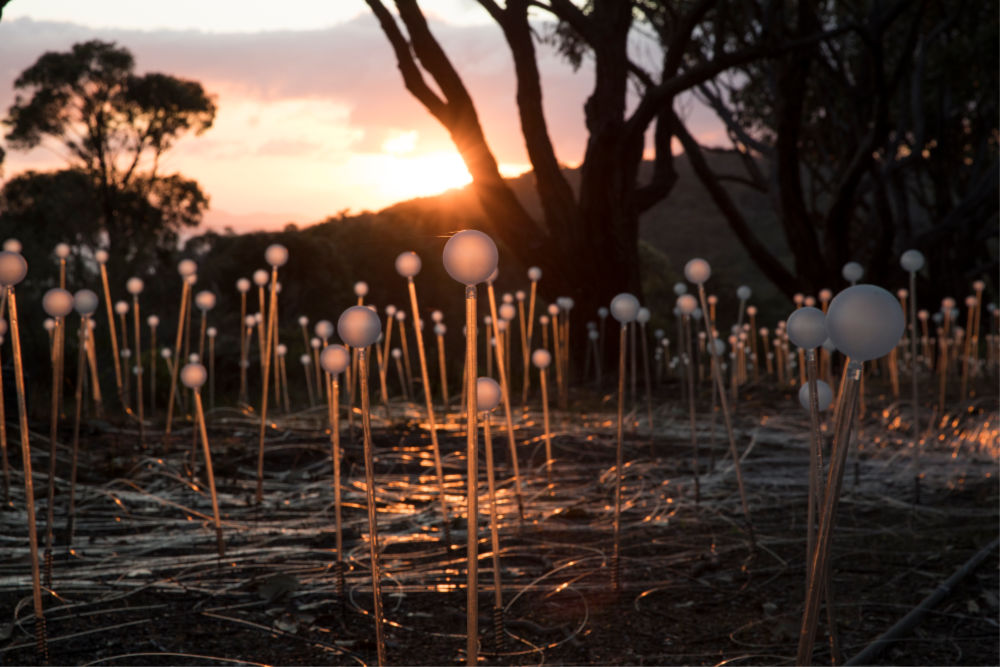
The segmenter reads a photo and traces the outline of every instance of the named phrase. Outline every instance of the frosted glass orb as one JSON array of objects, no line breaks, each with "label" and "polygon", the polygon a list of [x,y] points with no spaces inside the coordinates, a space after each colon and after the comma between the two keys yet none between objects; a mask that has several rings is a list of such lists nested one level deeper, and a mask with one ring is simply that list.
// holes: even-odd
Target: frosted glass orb
[{"label": "frosted glass orb", "polygon": [[374,343],[381,332],[381,324],[378,315],[371,310],[363,306],[352,306],[343,312],[338,320],[337,327],[338,334],[347,346],[358,348],[364,348]]},{"label": "frosted glass orb", "polygon": [[515,297],[517,301],[522,302],[526,299],[527,295],[524,290],[517,290],[515,293]]},{"label": "frosted glass orb", "polygon": [[602,306],[597,309],[598,316],[603,320],[610,314],[609,308]]},{"label": "frosted glass orb", "polygon": [[212,326],[208,327],[206,331],[206,335],[210,338],[215,338],[217,335],[218,331],[216,327]]},{"label": "frosted glass orb", "polygon": [[676,282],[673,287],[674,294],[677,296],[683,295],[683,294],[687,293],[687,287],[686,283],[682,282]]},{"label": "frosted glass orb", "polygon": [[300,326],[301,327],[305,327],[307,326],[309,321],[307,316],[302,315],[298,318],[298,322]]},{"label": "frosted glass orb", "polygon": [[144,284],[143,280],[137,277],[130,277],[126,283],[126,291],[133,296],[141,293],[144,288]]},{"label": "frosted glass orb", "polygon": [[334,332],[334,326],[329,320],[321,320],[315,324],[314,329],[315,334],[322,340],[327,340]]},{"label": "frosted glass orb", "polygon": [[450,238],[445,245],[442,258],[445,269],[454,280],[466,285],[473,285],[485,281],[497,267],[498,259],[498,252],[495,244],[489,236],[477,230],[465,230],[457,233]]},{"label": "frosted glass orb", "polygon": [[530,281],[535,282],[541,279],[542,275],[542,269],[536,266],[533,266],[528,269],[527,274]]},{"label": "frosted glass orb", "polygon": [[393,304],[388,304],[390,305],[385,306],[385,312],[387,316],[391,318],[395,316],[397,309]]},{"label": "frosted glass orb", "polygon": [[599,332],[596,330],[591,330],[588,332],[588,336],[589,340],[593,341],[597,341],[599,338]]},{"label": "frosted glass orb", "polygon": [[[833,399],[833,393],[831,387],[825,382],[821,380],[816,380],[817,388],[818,407],[819,411],[824,411],[828,409]],[[804,409],[809,410],[809,405],[810,385],[807,383],[801,386],[798,393],[798,397],[800,404]]]},{"label": "frosted glass orb", "polygon": [[711,268],[709,264],[706,260],[699,258],[695,258],[688,261],[684,269],[685,276],[688,281],[699,285],[705,283],[709,278],[711,274]]},{"label": "frosted glass orb", "polygon": [[640,324],[644,324],[650,321],[651,315],[649,309],[644,307],[640,307],[636,315],[636,319]]},{"label": "frosted glass orb", "polygon": [[207,380],[208,373],[205,367],[199,363],[193,362],[185,365],[181,370],[180,377],[183,384],[187,387],[193,389],[197,389],[203,386]]},{"label": "frosted glass orb", "polygon": [[552,358],[550,352],[545,349],[537,349],[532,352],[531,361],[536,368],[543,369],[547,368],[551,363]]},{"label": "frosted glass orb", "polygon": [[677,306],[681,313],[685,315],[692,315],[698,308],[698,301],[692,294],[682,294],[677,300]]},{"label": "frosted glass orb", "polygon": [[813,307],[803,307],[792,312],[787,321],[787,330],[790,340],[797,346],[804,349],[814,349],[822,345],[827,338],[826,323],[826,317],[822,311]]},{"label": "frosted glass orb", "polygon": [[287,263],[289,256],[288,248],[281,244],[270,244],[265,251],[265,260],[271,267],[279,267],[283,266]]},{"label": "frosted glass orb", "polygon": [[845,280],[854,283],[861,279],[864,273],[863,267],[859,263],[851,261],[845,264],[842,269],[842,275]]},{"label": "frosted glass orb", "polygon": [[755,306],[751,305],[746,308],[746,311],[747,315],[752,317],[757,315],[758,310]]},{"label": "frosted glass orb", "polygon": [[502,297],[503,304],[504,303],[510,303],[512,304],[514,300],[514,296],[510,293],[504,293]]},{"label": "frosted glass orb", "polygon": [[65,259],[69,257],[71,250],[70,246],[66,243],[59,243],[54,247],[54,252],[57,258],[61,259]]},{"label": "frosted glass orb", "polygon": [[550,304],[547,308],[548,314],[552,317],[557,317],[559,312],[559,306],[556,304]]},{"label": "frosted glass orb", "polygon": [[257,269],[259,270],[255,270],[252,276],[254,284],[259,287],[263,287],[267,284],[269,280],[269,276],[268,272],[262,269]]},{"label": "frosted glass orb", "polygon": [[836,348],[852,359],[858,361],[866,361],[879,358],[889,353],[898,344],[904,329],[904,316],[898,300],[886,290],[875,285],[863,284],[850,287],[842,291],[833,299],[827,313],[826,326],[830,339]]},{"label": "frosted glass orb", "polygon": [[195,297],[195,304],[197,308],[203,311],[208,311],[214,308],[216,304],[216,296],[210,291],[205,290],[197,293]]},{"label": "frosted glass orb", "polygon": [[276,347],[276,352],[279,357],[284,357],[287,353],[287,345],[279,343]]},{"label": "frosted glass orb", "polygon": [[322,346],[322,342],[319,338],[314,336],[309,340],[310,347],[318,350]]},{"label": "frosted glass orb", "polygon": [[0,285],[7,286],[15,286],[21,282],[25,277],[27,273],[28,267],[26,260],[17,252],[6,250],[0,253]]},{"label": "frosted glass orb", "polygon": [[574,301],[569,297],[557,297],[556,303],[561,310],[568,311],[573,307]]},{"label": "frosted glass orb", "polygon": [[43,322],[43,328],[48,332],[52,332],[55,328],[56,323],[54,319],[50,318],[46,318]]},{"label": "frosted glass orb", "polygon": [[320,366],[328,373],[335,376],[340,373],[344,372],[348,367],[350,363],[351,355],[350,351],[342,345],[336,344],[330,344],[320,353]]},{"label": "frosted glass orb", "polygon": [[444,316],[441,310],[434,310],[431,314],[431,318],[433,322],[438,323],[442,322]]},{"label": "frosted glass orb", "polygon": [[539,315],[539,324],[544,327],[548,325],[550,321],[550,319],[548,315]]},{"label": "frosted glass orb", "polygon": [[249,280],[245,278],[241,278],[236,281],[236,286],[237,290],[241,293],[245,293],[249,291],[251,285]]},{"label": "frosted glass orb", "polygon": [[514,319],[516,315],[516,308],[514,305],[507,303],[500,305],[499,311],[499,315],[503,320],[510,321]]},{"label": "frosted glass orb", "polygon": [[902,253],[900,260],[901,267],[906,271],[912,273],[920,271],[923,267],[925,263],[925,257],[919,250],[911,249]]},{"label": "frosted glass orb", "polygon": [[160,321],[159,317],[156,314],[148,316],[147,321],[147,325],[151,328],[155,328],[159,325]]},{"label": "frosted glass orb", "polygon": [[478,411],[488,411],[492,410],[499,404],[501,397],[501,392],[499,384],[491,378],[487,377],[479,377],[476,384],[477,404]]},{"label": "frosted glass orb", "polygon": [[[8,238],[3,242],[2,250],[5,251],[20,253],[23,249],[21,242],[15,238]],[[107,253],[105,251],[105,262],[107,258]]]},{"label": "frosted glass orb", "polygon": [[[724,341],[720,338],[714,338],[714,356],[720,357],[725,354],[726,349],[726,345]],[[709,346],[709,351],[712,351],[713,346]]]},{"label": "frosted glass orb", "polygon": [[738,299],[745,301],[751,297],[752,291],[750,287],[745,285],[742,285],[738,287],[736,292]]},{"label": "frosted glass orb", "polygon": [[622,293],[615,296],[612,300],[610,306],[610,310],[613,317],[620,323],[627,323],[635,320],[637,316],[640,306],[638,299],[633,295],[629,293]]},{"label": "frosted glass orb", "polygon": [[197,272],[197,263],[190,259],[184,259],[179,262],[177,268],[179,275],[185,278]]},{"label": "frosted glass orb", "polygon": [[354,284],[353,289],[355,295],[359,297],[363,297],[367,295],[369,291],[369,285],[364,281],[359,281]]},{"label": "frosted glass orb", "polygon": [[831,299],[833,295],[832,290],[828,289],[829,288],[825,288],[820,290],[818,295],[822,303],[823,302],[827,302]]},{"label": "frosted glass orb", "polygon": [[165,347],[161,349],[160,354],[162,358],[166,359],[170,359],[172,355],[172,351],[168,348]]},{"label": "frosted glass orb", "polygon": [[438,336],[442,336],[446,333],[447,329],[445,324],[439,322],[439,323],[435,324],[434,329],[434,333]]},{"label": "frosted glass orb", "polygon": [[121,315],[128,313],[129,309],[129,304],[125,301],[117,301],[114,305],[114,310],[116,314]]},{"label": "frosted glass orb", "polygon": [[395,359],[400,359],[402,356],[402,351],[400,348],[396,347],[391,350],[391,356]]},{"label": "frosted glass orb", "polygon": [[396,270],[402,277],[409,278],[417,275],[420,271],[422,267],[422,263],[420,257],[414,252],[410,251],[406,251],[399,254],[395,261],[395,266]]},{"label": "frosted glass orb", "polygon": [[394,316],[397,321],[401,322],[405,321],[406,317],[406,312],[400,309],[398,310],[397,310]]},{"label": "frosted glass orb", "polygon": [[303,353],[299,358],[300,364],[304,366],[308,366],[311,365],[311,356],[307,353]]},{"label": "frosted glass orb", "polygon": [[80,315],[91,315],[97,310],[99,301],[97,294],[91,290],[87,289],[81,289],[76,292],[73,297],[73,306]]}]

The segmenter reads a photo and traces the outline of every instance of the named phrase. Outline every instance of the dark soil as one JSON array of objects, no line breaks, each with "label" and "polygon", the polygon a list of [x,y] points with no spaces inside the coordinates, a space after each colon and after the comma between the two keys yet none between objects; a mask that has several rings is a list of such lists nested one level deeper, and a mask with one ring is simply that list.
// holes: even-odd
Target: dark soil
[{"label": "dark soil", "polygon": [[[737,446],[748,453],[743,464],[755,539],[752,543],[742,511],[721,420],[711,434],[709,414],[699,415],[701,502],[695,504],[686,413],[661,408],[652,445],[642,424],[625,442],[620,592],[613,591],[614,417],[606,401],[593,400],[570,420],[553,415],[554,479],[547,489],[539,414],[519,415],[517,434],[526,518],[519,521],[502,415],[494,416],[493,437],[498,479],[504,633],[502,647],[495,640],[493,575],[484,464],[480,454],[480,659],[490,664],[793,664],[804,601],[807,419],[783,414],[790,397],[757,389],[739,405]],[[189,425],[166,441],[161,433],[149,434],[143,447],[134,431],[91,421],[81,442],[75,532],[70,549],[65,528],[71,448],[60,442],[52,589],[43,593],[52,664],[371,664],[376,662],[360,427],[343,435],[345,591],[338,594],[329,436],[323,432],[322,409],[278,418],[268,436],[263,505],[254,502],[258,429],[252,416],[220,408],[208,420],[226,544],[226,558],[218,558],[200,447],[191,468],[192,433]],[[870,405],[844,480],[832,554],[834,611],[842,654],[850,658],[896,622],[997,536],[998,501],[995,403],[958,412],[923,452],[919,505],[914,502],[912,458],[891,406],[878,413]],[[429,438],[418,430],[416,406],[410,406],[404,420],[390,427],[376,417],[374,446],[388,664],[457,664],[466,660],[464,432],[450,420],[441,436],[452,545],[444,545]],[[882,664],[998,664],[998,563],[995,549],[910,635],[881,653]],[[4,665],[37,663],[23,487],[16,429],[11,429],[11,502],[0,516],[3,552],[0,571],[0,656]],[[40,541],[43,546],[48,442],[32,433]],[[818,665],[831,662],[825,613],[813,658]]]}]

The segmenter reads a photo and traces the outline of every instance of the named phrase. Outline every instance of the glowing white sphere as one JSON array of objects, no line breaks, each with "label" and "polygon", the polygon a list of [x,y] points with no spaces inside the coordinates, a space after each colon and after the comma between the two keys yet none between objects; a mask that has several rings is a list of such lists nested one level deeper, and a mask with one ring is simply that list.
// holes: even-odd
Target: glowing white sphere
[{"label": "glowing white sphere", "polygon": [[395,314],[394,316],[397,321],[401,322],[405,321],[406,317],[406,312],[401,309],[398,309]]},{"label": "glowing white sphere", "polygon": [[442,322],[444,316],[441,310],[434,310],[431,314],[431,318],[433,322],[438,323]]},{"label": "glowing white sphere", "polygon": [[279,357],[282,357],[286,355],[288,350],[287,345],[279,343],[276,347],[276,352]]},{"label": "glowing white sphere", "polygon": [[651,317],[651,314],[648,308],[640,307],[637,313],[636,317],[636,321],[642,324],[648,323]]},{"label": "glowing white sphere", "polygon": [[129,306],[128,302],[119,300],[114,305],[114,309],[115,313],[119,315],[123,315],[129,312]]},{"label": "glowing white sphere", "polygon": [[308,366],[311,365],[311,356],[307,353],[303,353],[299,358],[300,364],[304,366]]},{"label": "glowing white sphere", "polygon": [[216,298],[215,294],[208,290],[204,290],[197,293],[195,297],[195,304],[197,308],[203,311],[208,311],[214,308],[216,304]]},{"label": "glowing white sphere", "polygon": [[532,352],[531,361],[536,368],[543,369],[548,368],[551,363],[552,357],[549,351],[545,349],[537,349]]},{"label": "glowing white sphere", "polygon": [[[3,242],[2,250],[5,251],[20,253],[23,249],[21,242],[15,238],[8,238]],[[106,259],[106,252],[105,257]]]},{"label": "glowing white sphere", "polygon": [[311,337],[309,343],[311,348],[318,349],[322,346],[322,342],[319,337]]},{"label": "glowing white sphere", "polygon": [[247,327],[253,327],[257,322],[257,317],[253,314],[249,314],[245,317],[244,322]]},{"label": "glowing white sphere", "polygon": [[0,285],[7,286],[15,286],[21,282],[25,277],[27,273],[28,267],[26,260],[17,252],[6,250],[0,253]]},{"label": "glowing white sphere", "polygon": [[505,303],[513,303],[514,299],[514,296],[510,293],[504,293],[502,296],[502,302]]},{"label": "glowing white sphere", "polygon": [[[817,390],[818,407],[819,411],[824,411],[828,409],[833,399],[833,393],[831,387],[825,382],[821,380],[816,380]],[[809,410],[810,385],[806,383],[799,388],[798,397],[800,404],[804,409]]]},{"label": "glowing white sphere", "polygon": [[635,320],[637,316],[640,306],[638,299],[633,295],[629,293],[620,293],[613,298],[610,305],[610,311],[612,316],[620,323],[627,323]]},{"label": "glowing white sphere", "polygon": [[54,330],[56,324],[54,319],[50,318],[46,318],[43,322],[43,327],[46,331],[51,332]]},{"label": "glowing white sphere", "polygon": [[385,306],[385,312],[387,316],[391,318],[395,316],[397,309],[393,304],[388,304],[390,305]]},{"label": "glowing white sphere", "polygon": [[610,313],[608,307],[600,306],[597,311],[599,318],[603,319],[607,317]]},{"label": "glowing white sphere", "polygon": [[557,297],[556,302],[558,308],[562,310],[567,311],[571,309],[573,305],[573,300],[568,297]]},{"label": "glowing white sphere", "polygon": [[920,271],[923,267],[925,263],[925,257],[919,250],[911,249],[902,253],[900,260],[901,267],[906,271],[912,273]]},{"label": "glowing white sphere", "polygon": [[269,279],[269,275],[267,271],[263,269],[256,269],[252,275],[253,283],[259,287],[263,287],[268,283]]},{"label": "glowing white sphere", "polygon": [[131,358],[132,354],[130,349],[128,348],[124,348],[120,350],[120,355],[123,359],[127,359]]},{"label": "glowing white sphere", "polygon": [[130,277],[126,283],[126,291],[133,296],[140,294],[144,288],[144,283],[142,279],[137,277]]},{"label": "glowing white sphere", "polygon": [[692,294],[682,294],[677,300],[677,306],[681,313],[685,315],[692,315],[698,308],[698,301]]},{"label": "glowing white sphere", "polygon": [[445,324],[438,322],[434,327],[434,331],[435,335],[439,336],[443,336],[446,332],[447,328]]},{"label": "glowing white sphere", "polygon": [[268,246],[265,251],[265,260],[271,267],[279,267],[283,266],[287,263],[289,256],[288,250],[284,245],[275,243]]},{"label": "glowing white sphere", "polygon": [[183,384],[187,387],[193,389],[197,389],[203,386],[207,380],[208,374],[206,368],[200,363],[195,362],[186,364],[181,370],[180,377]]},{"label": "glowing white sphere", "polygon": [[402,351],[400,348],[396,347],[391,349],[391,356],[395,359],[399,360],[402,356]]},{"label": "glowing white sphere", "polygon": [[337,333],[347,346],[358,348],[364,348],[375,342],[381,332],[381,323],[378,315],[371,310],[363,306],[352,306],[342,313],[337,324]]},{"label": "glowing white sphere", "polygon": [[194,286],[197,282],[197,273],[193,273],[184,277],[183,280],[190,286]]},{"label": "glowing white sphere", "polygon": [[505,303],[500,306],[499,311],[499,315],[503,320],[510,321],[514,319],[516,315],[516,308],[513,304]]},{"label": "glowing white sphere", "polygon": [[549,324],[550,320],[549,316],[544,314],[539,316],[539,321],[540,325],[545,326]]},{"label": "glowing white sphere", "polygon": [[358,281],[353,285],[353,290],[356,296],[361,297],[366,296],[369,292],[369,288],[368,284],[364,281]]},{"label": "glowing white sphere", "polygon": [[826,326],[830,339],[837,349],[855,361],[866,361],[879,358],[889,353],[898,343],[904,330],[904,317],[899,301],[883,288],[873,285],[863,284],[849,287],[838,294],[830,304],[826,319]]},{"label": "glowing white sphere", "polygon": [[861,279],[864,274],[864,269],[859,263],[851,261],[845,264],[842,268],[842,275],[845,280],[854,283]]},{"label": "glowing white sphere", "polygon": [[180,276],[184,278],[197,272],[197,266],[196,262],[190,259],[183,259],[178,264],[177,269]]},{"label": "glowing white sphere", "polygon": [[81,289],[76,292],[73,297],[73,306],[80,315],[91,315],[98,309],[99,299],[96,293],[88,289]]},{"label": "glowing white sphere", "polygon": [[530,281],[535,282],[539,281],[542,277],[542,269],[536,266],[532,266],[527,270],[527,274]]},{"label": "glowing white sphere", "polygon": [[218,331],[216,327],[212,326],[208,327],[206,331],[206,335],[210,338],[215,338],[217,335]]},{"label": "glowing white sphere", "polygon": [[557,304],[550,304],[547,308],[548,314],[552,317],[557,317],[560,309]]},{"label": "glowing white sphere", "polygon": [[683,295],[683,294],[687,293],[688,288],[686,283],[682,282],[676,282],[673,287],[674,294],[677,296]]},{"label": "glowing white sphere", "polygon": [[308,321],[309,321],[307,316],[302,315],[298,318],[298,322],[300,326],[301,327],[305,327],[308,325]]},{"label": "glowing white sphere", "polygon": [[752,291],[750,287],[745,285],[742,285],[737,288],[736,292],[738,299],[745,301],[751,297]]},{"label": "glowing white sphere", "polygon": [[826,323],[826,317],[822,311],[813,307],[803,307],[792,312],[788,318],[786,326],[788,335],[791,341],[797,346],[804,349],[814,349],[822,345],[827,338]]},{"label": "glowing white sphere", "polygon": [[71,250],[70,246],[66,243],[59,243],[54,247],[54,252],[57,258],[61,259],[65,259],[69,257]]},{"label": "glowing white sphere", "polygon": [[478,377],[476,384],[477,405],[478,411],[491,411],[499,404],[501,397],[501,392],[499,384],[491,378],[487,377]]},{"label": "glowing white sphere", "polygon": [[161,349],[160,354],[162,358],[166,359],[170,359],[172,355],[172,351],[168,348],[165,347]]},{"label": "glowing white sphere", "polygon": [[473,285],[487,280],[497,268],[498,260],[497,246],[489,236],[477,230],[464,230],[453,235],[445,245],[442,256],[444,266],[449,275],[455,280],[466,285]]},{"label": "glowing white sphere", "polygon": [[752,317],[757,315],[758,310],[755,306],[751,305],[746,308],[747,315]]},{"label": "glowing white sphere", "polygon": [[406,251],[399,254],[395,261],[395,267],[397,272],[404,278],[409,278],[417,275],[420,271],[422,267],[422,262],[419,256],[414,251]]},{"label": "glowing white sphere", "polygon": [[685,276],[688,281],[697,284],[703,284],[708,280],[711,274],[711,269],[710,265],[706,260],[699,258],[695,258],[688,261],[684,269]]},{"label": "glowing white sphere", "polygon": [[249,291],[251,285],[250,281],[246,278],[239,278],[236,282],[236,286],[237,290],[241,293],[245,293]]},{"label": "glowing white sphere", "polygon": [[527,295],[524,290],[517,290],[515,293],[515,297],[520,303],[520,301],[524,301],[527,296]]},{"label": "glowing white sphere", "polygon": [[327,340],[334,332],[334,326],[329,320],[319,320],[314,326],[314,333],[322,340]]}]

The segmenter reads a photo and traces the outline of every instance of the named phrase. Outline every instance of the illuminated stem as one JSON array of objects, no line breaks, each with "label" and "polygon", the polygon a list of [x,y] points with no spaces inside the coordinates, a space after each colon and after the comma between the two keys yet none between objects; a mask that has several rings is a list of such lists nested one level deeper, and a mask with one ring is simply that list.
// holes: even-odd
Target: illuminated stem
[{"label": "illuminated stem", "polygon": [[145,446],[144,400],[143,395],[143,367],[141,357],[141,349],[140,345],[141,337],[140,309],[138,295],[133,295],[133,308],[134,342],[135,348],[133,357],[136,371],[136,403],[139,421],[140,445]]},{"label": "illuminated stem", "polygon": [[477,365],[476,334],[477,298],[475,285],[467,285],[465,289],[466,321],[466,358],[465,371],[467,450],[467,628],[467,665],[476,665],[478,661],[478,499],[477,404],[477,388],[476,373]]},{"label": "illuminated stem", "polygon": [[650,368],[649,364],[645,323],[640,323],[639,327],[640,331],[640,339],[643,367],[646,398],[648,427],[650,435],[650,442],[652,445],[654,424],[653,421]]},{"label": "illuminated stem", "polygon": [[533,332],[537,287],[537,281],[531,281],[528,313],[526,323],[527,329],[526,336],[525,369],[523,381],[522,396],[522,405],[526,403],[530,385],[530,372],[528,372],[528,366],[530,358],[530,353],[533,343]]},{"label": "illuminated stem", "polygon": [[272,344],[274,332],[274,318],[276,297],[277,267],[273,267],[270,285],[270,306],[267,319],[267,334],[262,356],[263,363],[262,374],[262,392],[259,433],[256,499],[258,503],[262,502],[263,494],[263,479],[264,443],[266,434],[269,381],[270,369],[270,351]]},{"label": "illuminated stem", "polygon": [[492,442],[490,427],[490,413],[486,410],[483,414],[483,426],[485,453],[487,468],[488,490],[490,506],[490,525],[493,567],[494,603],[495,608],[503,608],[499,556],[499,533],[498,526]]},{"label": "illuminated stem", "polygon": [[373,602],[376,636],[377,659],[380,666],[385,663],[385,645],[383,627],[383,615],[380,580],[381,579],[378,549],[378,539],[374,487],[373,450],[370,417],[367,353],[365,349],[358,349],[358,369],[359,391],[361,395],[362,428],[363,434],[367,507],[370,537],[369,541],[372,576]]},{"label": "illuminated stem", "polygon": [[[173,357],[173,362],[171,366],[171,380],[168,401],[165,430],[165,435],[170,435],[172,424],[173,409],[177,387],[178,370],[181,363],[181,348],[183,340],[184,324],[187,303],[190,293],[190,286],[186,279],[183,282],[178,324]],[[115,357],[117,360],[117,350],[114,350]]]},{"label": "illuminated stem", "polygon": [[214,524],[216,533],[218,554],[220,558],[224,557],[225,551],[215,482],[210,449],[207,433],[201,396],[199,387],[193,390],[196,412],[197,426],[203,448],[203,453],[205,458],[206,472],[209,482],[209,486],[213,511]]},{"label": "illuminated stem", "polygon": [[686,346],[686,359],[685,363],[687,378],[687,390],[689,409],[689,420],[690,438],[692,449],[692,463],[695,493],[695,501],[696,507],[700,502],[699,447],[696,430],[695,407],[695,376],[692,340],[692,335],[689,316],[684,314],[683,320],[684,327],[682,333]]},{"label": "illuminated stem", "polygon": [[622,323],[620,331],[619,371],[617,417],[615,499],[613,523],[613,545],[611,581],[613,590],[617,592],[621,590],[620,561],[620,530],[621,496],[623,456],[623,433],[627,340],[628,323]]},{"label": "illuminated stem", "polygon": [[449,397],[447,379],[447,373],[445,352],[444,339],[443,335],[437,335],[437,342],[438,356],[441,385],[442,398],[446,411],[449,405]]},{"label": "illuminated stem", "polygon": [[[123,391],[122,376],[114,314],[113,304],[110,293],[109,284],[106,267],[104,263],[99,264],[106,308],[109,330],[109,336],[111,341],[113,361],[115,373],[117,393],[120,403],[127,413],[129,409],[123,397]],[[170,431],[169,420],[168,414],[167,435]],[[184,298],[182,289],[182,303]]]},{"label": "illuminated stem", "polygon": [[52,389],[51,398],[49,463],[48,468],[48,503],[46,509],[45,564],[45,585],[51,588],[52,576],[52,557],[55,490],[56,456],[59,418],[61,399],[63,353],[66,322],[64,317],[55,318],[54,341],[52,359]]},{"label": "illuminated stem", "polygon": [[67,548],[72,544],[75,516],[75,490],[77,475],[79,447],[80,426],[82,415],[83,393],[83,386],[86,370],[86,341],[89,334],[88,316],[82,316],[79,337],[79,347],[75,394],[75,405],[73,434],[72,455],[67,523]]},{"label": "illuminated stem", "polygon": [[[337,560],[338,564],[343,563],[342,510],[341,468],[340,428],[339,411],[339,382],[336,376],[327,376],[330,387],[328,393],[328,409],[331,432],[331,456],[333,464],[334,501],[335,509],[335,535]],[[342,595],[343,591],[339,589],[338,593]]]},{"label": "illuminated stem", "polygon": [[542,396],[542,404],[544,433],[546,457],[546,469],[547,483],[551,486],[553,482],[552,477],[552,453],[550,429],[549,404],[547,382],[547,373],[545,367],[540,369],[540,381]]},{"label": "illuminated stem", "polygon": [[[519,517],[523,522],[524,517],[523,498],[516,445],[513,428],[509,394],[509,387],[502,345],[497,345],[497,364],[499,372],[502,401],[503,401],[505,421],[515,486],[515,493],[518,507]],[[487,287],[492,319],[492,325],[494,336],[499,340],[498,318],[494,291],[492,282],[487,281]],[[473,391],[475,389],[475,376],[470,376]]]}]

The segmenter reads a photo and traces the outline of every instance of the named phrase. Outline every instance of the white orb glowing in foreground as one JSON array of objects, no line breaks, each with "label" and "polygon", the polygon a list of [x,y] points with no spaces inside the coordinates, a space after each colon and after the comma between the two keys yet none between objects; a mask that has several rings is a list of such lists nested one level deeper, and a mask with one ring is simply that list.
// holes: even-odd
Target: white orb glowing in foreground
[{"label": "white orb glowing in foreground", "polygon": [[688,281],[699,285],[704,283],[711,277],[711,268],[709,263],[705,260],[701,258],[693,258],[686,263],[684,270],[685,277]]},{"label": "white orb glowing in foreground", "polygon": [[356,348],[364,348],[374,343],[378,338],[381,332],[381,323],[377,314],[365,306],[352,306],[344,311],[338,320],[337,331],[340,338],[348,346]]},{"label": "white orb glowing in foreground", "polygon": [[77,312],[81,315],[91,315],[97,310],[99,301],[97,294],[91,290],[87,289],[81,289],[76,292],[73,297],[73,304]]},{"label": "white orb glowing in foreground", "polygon": [[551,353],[545,349],[537,349],[532,352],[531,361],[536,368],[543,369],[548,368],[552,361]]},{"label": "white orb glowing in foreground", "polygon": [[499,384],[491,378],[487,377],[479,377],[476,384],[477,400],[477,407],[479,411],[489,411],[495,408],[499,404],[501,397],[501,392]]},{"label": "white orb glowing in foreground", "polygon": [[418,254],[412,251],[406,251],[399,254],[395,261],[395,267],[397,272],[404,278],[410,278],[416,276],[420,271],[422,267],[422,262]]},{"label": "white orb glowing in foreground", "polygon": [[838,294],[832,301],[827,312],[826,327],[830,339],[839,351],[856,361],[866,361],[886,356],[898,343],[904,331],[904,316],[898,300],[883,288],[868,284],[851,286]]},{"label": "white orb glowing in foreground", "polygon": [[826,317],[821,310],[807,306],[796,310],[789,316],[786,325],[789,338],[797,346],[804,349],[814,349],[821,346],[827,338],[826,323]]},{"label": "white orb glowing in foreground", "polygon": [[452,236],[445,245],[442,257],[445,269],[454,280],[466,285],[474,285],[487,280],[497,267],[498,261],[498,252],[495,244],[489,236],[477,230],[463,230]]},{"label": "white orb glowing in foreground", "polygon": [[903,269],[908,272],[913,273],[921,270],[926,262],[924,256],[919,250],[911,249],[902,253],[900,260],[900,264]]},{"label": "white orb glowing in foreground", "polygon": [[207,380],[207,370],[202,364],[195,362],[187,364],[181,369],[180,378],[183,384],[188,388],[195,389],[202,387]]},{"label": "white orb glowing in foreground", "polygon": [[[821,411],[828,409],[833,399],[833,393],[831,387],[825,382],[821,380],[816,380],[817,387],[818,409]],[[809,410],[809,405],[810,385],[806,383],[799,388],[798,397],[800,404],[804,409]]]},{"label": "white orb glowing in foreground", "polygon": [[620,323],[626,323],[636,320],[640,306],[638,299],[633,295],[629,293],[620,293],[613,298],[610,305],[610,311],[612,316]]},{"label": "white orb glowing in foreground", "polygon": [[281,244],[270,244],[265,251],[265,260],[271,267],[279,267],[283,266],[287,263],[289,256],[288,248]]},{"label": "white orb glowing in foreground", "polygon": [[0,285],[7,286],[15,286],[21,282],[25,277],[27,273],[28,267],[26,260],[18,252],[6,250],[0,253]]}]

